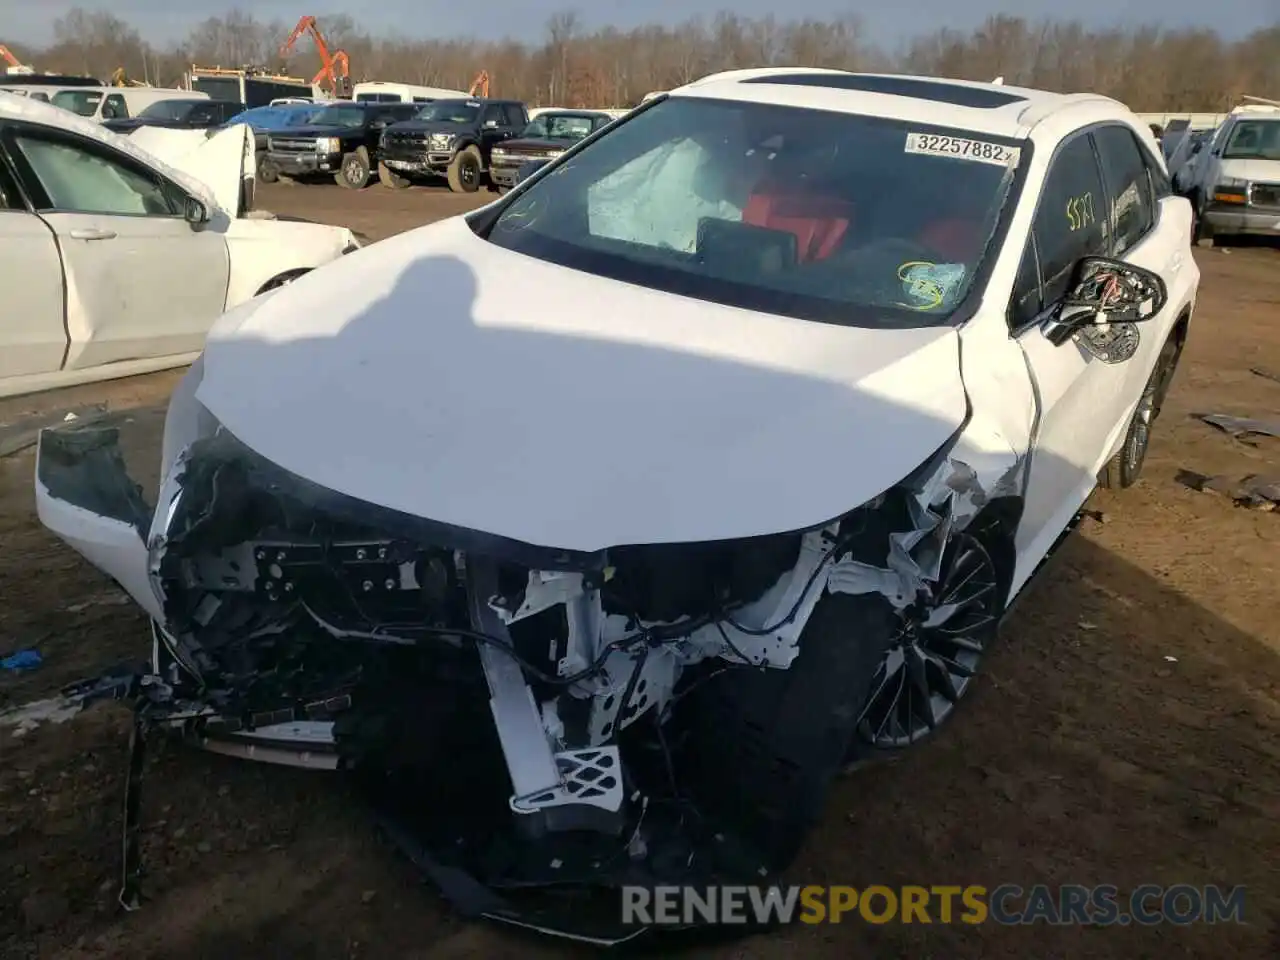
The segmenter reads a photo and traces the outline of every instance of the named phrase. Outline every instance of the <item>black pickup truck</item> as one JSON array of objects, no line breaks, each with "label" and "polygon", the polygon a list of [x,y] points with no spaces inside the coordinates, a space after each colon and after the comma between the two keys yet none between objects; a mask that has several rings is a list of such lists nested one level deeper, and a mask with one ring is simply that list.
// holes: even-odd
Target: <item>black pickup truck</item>
[{"label": "black pickup truck", "polygon": [[321,109],[306,125],[267,134],[267,161],[281,176],[298,178],[318,174],[331,174],[339,185],[352,189],[360,189],[367,185],[378,165],[380,137],[385,126],[413,117],[421,105],[412,103],[335,102]]},{"label": "black pickup truck", "polygon": [[532,162],[545,163],[557,157],[580,140],[612,122],[615,117],[601,111],[581,110],[543,110],[531,121],[519,136],[504,143],[492,151],[489,172],[491,190],[501,193],[517,185],[520,179],[520,171]]},{"label": "black pickup truck", "polygon": [[446,177],[453,192],[475,192],[487,179],[492,148],[518,135],[528,124],[527,108],[521,101],[494,99],[453,99],[435,101],[421,107],[415,119],[388,126],[383,132],[380,150],[379,178],[384,185],[398,189],[406,188],[415,178]]}]

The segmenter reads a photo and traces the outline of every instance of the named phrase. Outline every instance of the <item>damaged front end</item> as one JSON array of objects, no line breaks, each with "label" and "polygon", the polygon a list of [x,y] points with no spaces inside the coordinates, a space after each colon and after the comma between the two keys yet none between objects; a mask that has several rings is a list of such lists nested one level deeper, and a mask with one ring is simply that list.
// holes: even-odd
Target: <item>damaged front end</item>
[{"label": "damaged front end", "polygon": [[[45,431],[38,450],[37,497],[42,521],[125,588],[152,617],[155,642],[150,674],[110,689],[139,704],[138,751],[149,728],[172,727],[206,748],[263,760],[346,770],[366,789],[381,823],[462,912],[601,943],[619,942],[640,932],[618,924],[617,903],[594,923],[579,902],[516,908],[512,892],[537,887],[579,891],[642,885],[755,881],[785,865],[751,819],[734,816],[751,797],[727,797],[706,752],[741,735],[706,703],[706,694],[745,674],[782,674],[795,663],[816,607],[831,595],[872,598],[894,624],[905,621],[939,579],[948,542],[1011,488],[1020,465],[1013,463],[993,485],[953,458],[939,453],[910,480],[819,529],[732,541],[627,546],[589,554],[538,547],[389,510],[328,490],[275,465],[207,422],[171,461],[153,512],[124,470],[114,429],[93,426]],[[902,640],[894,630],[862,637],[853,623],[842,642],[871,650],[871,665]],[[124,904],[135,905],[136,855],[127,841]],[[126,830],[136,827],[136,750]]]}]

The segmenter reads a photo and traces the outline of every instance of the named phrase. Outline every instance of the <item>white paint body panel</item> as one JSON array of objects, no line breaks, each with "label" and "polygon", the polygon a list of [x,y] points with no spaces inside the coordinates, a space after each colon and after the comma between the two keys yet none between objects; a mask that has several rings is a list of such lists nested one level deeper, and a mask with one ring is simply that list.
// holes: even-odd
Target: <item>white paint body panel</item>
[{"label": "white paint body panel", "polygon": [[[130,132],[128,139],[175,169],[206,185],[217,206],[232,216],[237,212],[242,181],[246,167],[243,163],[248,141],[251,160],[254,140],[252,131],[246,124],[236,124],[208,137],[205,130],[179,130],[156,127],[140,127]],[[250,172],[254,169],[251,162],[247,167]]]},{"label": "white paint body panel", "polygon": [[53,497],[37,476],[35,483],[37,514],[42,523],[89,562],[115,579],[150,617],[162,619],[162,608],[159,599],[151,588],[147,568],[147,549],[136,528],[112,518],[99,515]]},{"label": "white paint body panel", "polygon": [[45,374],[58,370],[62,364],[67,342],[64,320],[64,292],[59,251],[53,232],[39,217],[24,211],[0,210],[0,274],[13,280],[4,282],[4,319],[0,328],[0,384],[10,378]]},{"label": "white paint body panel", "polygon": [[322,224],[254,216],[231,220],[226,226],[223,238],[228,249],[230,264],[230,279],[226,294],[225,308],[229,310],[252,298],[270,281],[292,271],[318,268],[341,257],[344,251],[356,245],[354,235],[346,228]]},{"label": "white paint body panel", "polygon": [[[850,510],[903,477],[954,432],[966,414],[954,329],[866,330],[788,319],[705,303],[564,269],[491,246],[457,218],[392,238],[301,280],[252,311],[239,311],[211,331],[198,399],[236,436],[270,460],[326,487],[404,512],[545,546],[591,551],[619,544],[742,537],[816,525]],[[512,290],[556,289],[556,297],[512,304]]]},{"label": "white paint body panel", "polygon": [[1168,301],[1162,313],[1140,325],[1141,342],[1137,354],[1121,364],[1109,365],[1089,356],[1072,342],[1056,347],[1046,341],[1039,326],[1010,337],[1006,317],[1016,275],[1055,146],[1074,131],[1101,121],[1126,123],[1160,165],[1164,158],[1150,130],[1118,104],[1109,106],[1080,101],[1051,114],[1028,131],[1035,147],[1024,190],[985,292],[982,308],[963,330],[964,379],[974,411],[973,431],[987,419],[1014,451],[1031,455],[1023,515],[1015,541],[1016,565],[1011,589],[1019,590],[1096,487],[1098,472],[1118,449],[1160,351],[1179,316],[1193,306],[1200,274],[1190,251],[1191,209],[1181,197],[1164,199],[1156,228],[1123,259],[1159,272],[1167,283]]},{"label": "white paint body panel", "polygon": [[195,229],[182,218],[68,213],[49,213],[42,216],[56,234],[62,257],[67,293],[67,326],[71,341],[65,368],[81,369],[119,361],[151,358],[198,351],[211,324],[223,312],[229,271],[226,241],[217,229]]},{"label": "white paint body panel", "polygon": [[349,229],[321,224],[280,220],[261,212],[237,219],[242,177],[253,172],[253,137],[248,127],[239,124],[207,138],[205,132],[143,128],[124,138],[63,109],[0,93],[0,117],[68,131],[122,153],[156,171],[207,205],[211,222],[195,227],[176,217],[0,211],[0,286],[6,290],[7,306],[17,319],[0,328],[0,397],[182,366],[199,354],[210,326],[224,310],[249,300],[271,280],[328,264],[356,244]]}]

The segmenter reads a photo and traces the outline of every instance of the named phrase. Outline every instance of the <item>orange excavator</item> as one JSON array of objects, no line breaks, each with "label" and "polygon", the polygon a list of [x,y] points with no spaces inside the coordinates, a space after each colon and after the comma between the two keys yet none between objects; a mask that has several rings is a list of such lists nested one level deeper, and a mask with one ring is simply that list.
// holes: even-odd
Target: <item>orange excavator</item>
[{"label": "orange excavator", "polygon": [[467,94],[472,97],[488,98],[490,90],[490,76],[487,70],[481,70],[474,79]]},{"label": "orange excavator", "polygon": [[31,67],[25,65],[6,47],[0,43],[0,57],[8,66],[7,72],[14,74],[26,73],[30,73],[34,72]]},{"label": "orange excavator", "polygon": [[349,98],[351,94],[351,85],[348,56],[344,50],[330,51],[329,46],[320,29],[314,16],[307,15],[302,17],[280,49],[280,57],[287,58],[291,53],[298,40],[305,34],[310,34],[321,62],[321,69],[312,80],[312,84],[322,86],[330,96],[337,98]]}]

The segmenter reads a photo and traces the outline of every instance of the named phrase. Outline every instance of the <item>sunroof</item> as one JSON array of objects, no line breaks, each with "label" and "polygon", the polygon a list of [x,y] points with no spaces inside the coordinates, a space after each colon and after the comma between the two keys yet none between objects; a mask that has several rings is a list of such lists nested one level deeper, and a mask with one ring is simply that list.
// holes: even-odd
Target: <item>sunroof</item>
[{"label": "sunroof", "polygon": [[776,84],[852,90],[923,99],[959,106],[984,109],[992,109],[1025,100],[1021,95],[999,90],[904,77],[839,74],[816,74],[802,73],[756,77],[741,81],[745,83]]}]

